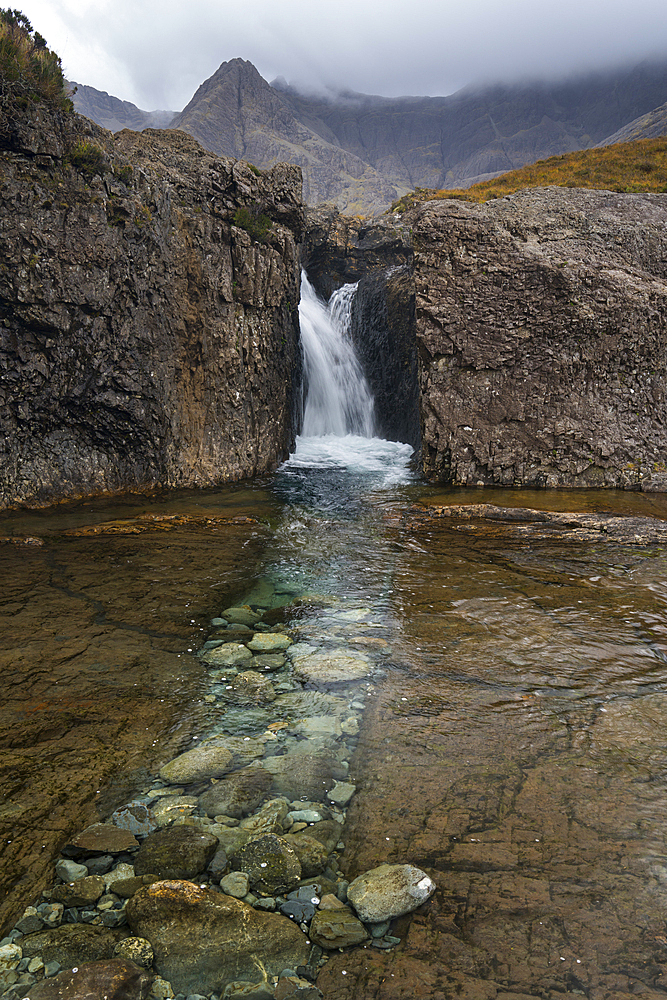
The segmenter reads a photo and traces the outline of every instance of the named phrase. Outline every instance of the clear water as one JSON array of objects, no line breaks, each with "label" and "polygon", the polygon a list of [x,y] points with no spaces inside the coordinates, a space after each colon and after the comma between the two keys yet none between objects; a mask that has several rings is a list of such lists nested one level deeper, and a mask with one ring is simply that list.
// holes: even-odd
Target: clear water
[{"label": "clear water", "polygon": [[[455,520],[414,517],[432,505],[482,502],[568,511],[609,511],[667,519],[667,496],[591,491],[451,490],[424,485],[411,469],[409,448],[352,432],[310,431],[277,475],[223,488],[66,505],[46,511],[3,515],[0,535],[41,537],[43,546],[0,545],[3,686],[0,827],[6,915],[32,892],[74,813],[82,824],[95,816],[96,799],[107,809],[196,735],[221,721],[201,698],[203,676],[192,651],[206,638],[210,619],[231,603],[260,601],[292,624],[300,641],[321,645],[353,644],[373,657],[378,669],[369,690],[352,775],[359,786],[348,815],[342,864],[351,875],[384,862],[414,862],[433,874],[439,890],[424,911],[395,923],[403,944],[390,953],[361,949],[333,957],[321,977],[325,995],[341,997],[473,997],[586,995],[595,998],[664,997],[667,895],[667,555],[660,545],[621,545],[605,540],[538,539],[481,522],[474,536]],[[166,531],[173,514],[182,520]]]}]

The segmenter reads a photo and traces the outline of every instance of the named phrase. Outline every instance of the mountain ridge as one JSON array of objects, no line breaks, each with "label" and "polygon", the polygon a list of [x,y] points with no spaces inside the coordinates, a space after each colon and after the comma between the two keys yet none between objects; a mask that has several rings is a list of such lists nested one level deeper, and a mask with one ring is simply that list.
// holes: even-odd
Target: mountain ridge
[{"label": "mountain ridge", "polygon": [[[284,160],[301,166],[304,179],[304,199],[310,206],[329,202],[346,214],[374,214],[386,209],[401,196],[417,188],[462,188],[545,158],[600,145],[634,121],[650,114],[667,100],[667,61],[651,62],[562,81],[466,87],[451,96],[389,98],[346,91],[328,95],[302,94],[281,79],[268,84],[251,62],[238,58],[223,63],[197,90],[186,107],[169,122],[169,127],[185,130],[212,152],[248,160],[262,170]],[[120,115],[121,108],[117,105],[107,108],[107,118]],[[75,94],[76,110],[82,110]]]}]

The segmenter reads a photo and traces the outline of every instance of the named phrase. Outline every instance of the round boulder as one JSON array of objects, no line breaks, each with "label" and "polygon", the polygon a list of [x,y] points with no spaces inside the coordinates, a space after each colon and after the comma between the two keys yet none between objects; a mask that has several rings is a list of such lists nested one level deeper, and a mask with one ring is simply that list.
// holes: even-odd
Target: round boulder
[{"label": "round boulder", "polygon": [[391,865],[385,864],[363,874],[354,880],[348,887],[347,898],[363,922],[379,923],[413,911],[432,896],[436,888],[435,883],[425,872],[411,865]]},{"label": "round boulder", "polygon": [[252,891],[267,896],[273,896],[291,891],[300,881],[302,873],[301,865],[295,852],[283,838],[273,834],[268,834],[251,841],[230,857],[231,870],[245,872],[248,876]]}]

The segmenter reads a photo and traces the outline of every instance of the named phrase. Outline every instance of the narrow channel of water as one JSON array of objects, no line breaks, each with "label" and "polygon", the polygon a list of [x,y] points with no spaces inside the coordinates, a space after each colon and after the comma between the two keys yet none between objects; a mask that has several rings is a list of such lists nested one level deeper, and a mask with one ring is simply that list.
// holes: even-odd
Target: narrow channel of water
[{"label": "narrow channel of water", "polygon": [[[221,489],[89,503],[1,517],[0,535],[42,539],[43,545],[0,545],[0,584],[4,705],[0,717],[3,768],[0,813],[6,922],[47,881],[48,863],[75,817],[82,827],[148,785],[160,765],[207,732],[259,733],[266,721],[210,700],[210,677],[195,654],[223,607],[244,602],[270,610],[302,645],[317,651],[352,649],[367,656],[373,671],[355,687],[330,691],[356,705],[361,732],[348,771],[357,784],[343,833],[342,869],[351,876],[384,862],[416,863],[434,877],[439,891],[424,908],[391,928],[402,944],[388,952],[365,947],[334,955],[319,977],[325,996],[335,998],[476,997],[663,997],[667,955],[667,853],[665,847],[667,789],[667,556],[659,545],[621,543],[602,537],[542,536],[500,525],[415,516],[415,509],[476,502],[572,511],[607,511],[667,519],[667,497],[613,492],[447,490],[423,485],[410,470],[408,447],[379,441],[344,423],[338,432],[315,422],[292,458],[274,477]],[[288,731],[287,736],[338,752],[341,736]]]}]

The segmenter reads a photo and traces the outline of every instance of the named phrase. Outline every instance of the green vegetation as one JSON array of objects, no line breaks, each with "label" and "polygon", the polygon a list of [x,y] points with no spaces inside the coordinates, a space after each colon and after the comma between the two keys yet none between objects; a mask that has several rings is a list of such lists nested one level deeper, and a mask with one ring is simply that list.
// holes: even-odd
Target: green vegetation
[{"label": "green vegetation", "polygon": [[104,168],[104,152],[99,146],[93,143],[81,141],[69,152],[69,160],[76,169],[90,177],[97,173],[102,173]]},{"label": "green vegetation", "polygon": [[68,94],[59,56],[47,48],[45,40],[38,32],[34,31],[28,18],[19,10],[0,9],[0,133],[8,133],[12,115],[19,109],[35,103],[44,102],[61,111],[70,112],[73,106]]},{"label": "green vegetation", "polygon": [[265,242],[272,226],[272,222],[269,217],[261,213],[258,205],[254,205],[249,208],[245,207],[238,208],[234,216],[234,225],[245,230],[250,236],[253,241],[260,242]]},{"label": "green vegetation", "polygon": [[261,170],[251,163],[247,163],[250,170],[255,176],[259,177],[263,176]]},{"label": "green vegetation", "polygon": [[638,140],[597,149],[589,149],[549,158],[507,173],[492,180],[476,184],[467,189],[436,190],[430,189],[418,189],[392,205],[391,211],[403,212],[414,205],[428,200],[455,199],[478,203],[501,197],[525,188],[554,186],[612,190],[625,193],[667,192],[667,138]]}]

